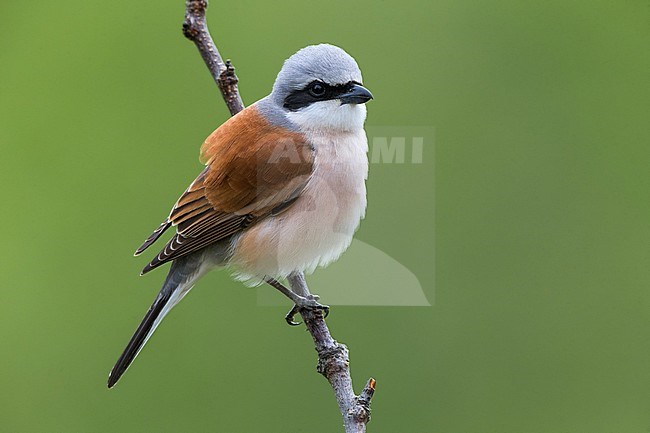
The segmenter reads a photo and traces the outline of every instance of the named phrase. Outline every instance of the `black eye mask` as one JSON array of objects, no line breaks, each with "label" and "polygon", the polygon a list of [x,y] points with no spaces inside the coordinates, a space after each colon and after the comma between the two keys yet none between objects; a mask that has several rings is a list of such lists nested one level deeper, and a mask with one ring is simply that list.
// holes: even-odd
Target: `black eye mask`
[{"label": "black eye mask", "polygon": [[353,81],[343,84],[333,86],[319,81],[313,81],[302,89],[296,90],[290,93],[284,100],[283,107],[291,111],[295,111],[308,106],[316,102],[338,99],[342,95],[348,93],[355,84],[360,84]]}]

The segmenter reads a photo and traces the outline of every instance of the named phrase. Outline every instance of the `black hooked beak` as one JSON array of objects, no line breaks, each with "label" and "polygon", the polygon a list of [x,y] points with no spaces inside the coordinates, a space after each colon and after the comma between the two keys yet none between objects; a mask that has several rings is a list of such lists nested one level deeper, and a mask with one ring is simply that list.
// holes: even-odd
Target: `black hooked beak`
[{"label": "black hooked beak", "polygon": [[339,98],[342,105],[347,104],[363,104],[374,98],[373,97],[372,93],[367,89],[361,85],[354,82],[347,90],[345,93],[341,94]]}]

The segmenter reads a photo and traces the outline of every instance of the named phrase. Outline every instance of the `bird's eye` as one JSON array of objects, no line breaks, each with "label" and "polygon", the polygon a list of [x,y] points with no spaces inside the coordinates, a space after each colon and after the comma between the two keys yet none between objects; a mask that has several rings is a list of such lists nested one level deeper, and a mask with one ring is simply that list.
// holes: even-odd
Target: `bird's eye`
[{"label": "bird's eye", "polygon": [[312,96],[317,97],[321,97],[325,94],[326,90],[324,85],[318,82],[312,84],[309,88],[309,92]]}]

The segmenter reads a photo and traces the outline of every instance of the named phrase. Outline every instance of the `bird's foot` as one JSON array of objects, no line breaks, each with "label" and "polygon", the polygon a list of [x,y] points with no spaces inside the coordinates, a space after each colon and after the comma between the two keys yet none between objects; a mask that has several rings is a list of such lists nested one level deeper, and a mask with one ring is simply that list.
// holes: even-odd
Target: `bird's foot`
[{"label": "bird's foot", "polygon": [[302,323],[294,321],[295,316],[299,313],[301,309],[316,311],[323,311],[323,317],[325,318],[329,315],[330,307],[326,305],[321,304],[317,301],[320,299],[318,295],[311,295],[311,294],[307,297],[300,297],[296,299],[297,301],[291,309],[285,316],[285,320],[289,325],[293,326],[297,326]]},{"label": "bird's foot", "polygon": [[265,277],[265,282],[278,290],[294,302],[294,306],[292,308],[285,316],[285,321],[292,326],[296,326],[300,324],[300,322],[295,322],[294,319],[297,314],[302,310],[309,310],[313,311],[318,310],[323,312],[323,317],[326,318],[329,314],[329,306],[323,305],[318,302],[319,296],[311,294],[306,296],[302,296],[294,292],[275,279],[270,277]]}]

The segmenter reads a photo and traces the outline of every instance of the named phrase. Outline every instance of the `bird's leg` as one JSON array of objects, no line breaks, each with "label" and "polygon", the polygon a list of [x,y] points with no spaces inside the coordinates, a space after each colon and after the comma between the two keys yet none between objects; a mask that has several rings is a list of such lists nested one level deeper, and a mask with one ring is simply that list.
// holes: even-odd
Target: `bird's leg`
[{"label": "bird's leg", "polygon": [[325,318],[329,313],[329,306],[323,305],[317,302],[320,298],[316,295],[313,295],[307,291],[305,293],[299,294],[288,288],[278,281],[270,277],[265,277],[265,282],[275,288],[295,303],[294,305],[284,318],[290,326],[296,326],[300,324],[300,322],[295,322],[293,319],[300,309],[323,310]]}]

